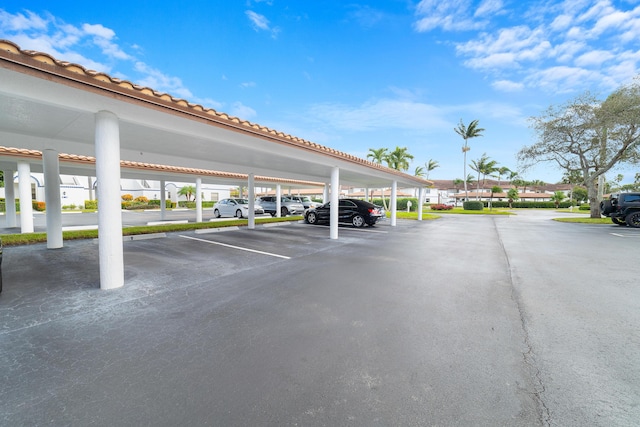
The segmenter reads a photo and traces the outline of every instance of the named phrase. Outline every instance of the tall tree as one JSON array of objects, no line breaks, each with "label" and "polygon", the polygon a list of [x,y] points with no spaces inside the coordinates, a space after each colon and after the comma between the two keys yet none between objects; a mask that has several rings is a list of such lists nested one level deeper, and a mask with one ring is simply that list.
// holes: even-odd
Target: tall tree
[{"label": "tall tree", "polygon": [[396,147],[393,151],[388,154],[385,159],[389,168],[404,172],[408,170],[410,165],[410,161],[415,157],[409,153],[407,147]]},{"label": "tall tree", "polygon": [[497,168],[495,172],[496,172],[498,179],[498,186],[501,186],[501,180],[502,176],[505,176],[512,172],[508,167],[504,166],[503,167]]},{"label": "tall tree", "polygon": [[601,102],[588,92],[579,96],[560,106],[551,106],[541,116],[532,118],[532,125],[538,136],[538,142],[530,146],[526,146],[519,151],[518,158],[525,168],[541,162],[554,162],[567,174],[579,172],[588,191],[591,218],[600,218],[599,201],[599,183],[600,177],[617,165],[624,163],[638,163],[640,159],[640,81],[637,77],[632,84],[622,87],[614,92]]},{"label": "tall tree", "polygon": [[439,163],[436,161],[430,158],[428,162],[425,162],[425,166],[426,170],[425,179],[429,180],[429,176],[430,172],[439,167]]},{"label": "tall tree", "polygon": [[178,195],[186,196],[187,202],[189,202],[191,197],[195,195],[195,187],[190,185],[188,185],[180,188],[179,192],[178,190]]},{"label": "tall tree", "polygon": [[[479,120],[474,120],[470,122],[468,126],[465,126],[461,118],[459,125],[453,130],[462,137],[464,141],[464,145],[462,147],[463,156],[464,172],[463,176],[467,177],[467,170],[466,172],[467,162],[467,152],[471,149],[468,145],[468,140],[474,138],[482,136],[482,133],[485,129],[478,127]],[[467,186],[465,180],[465,200],[469,199],[468,198],[468,191]]]},{"label": "tall tree", "polygon": [[385,160],[387,156],[388,152],[387,148],[383,148],[375,149],[370,148],[368,153],[367,155],[367,159],[372,159],[370,160],[376,163],[381,164],[382,164]]}]

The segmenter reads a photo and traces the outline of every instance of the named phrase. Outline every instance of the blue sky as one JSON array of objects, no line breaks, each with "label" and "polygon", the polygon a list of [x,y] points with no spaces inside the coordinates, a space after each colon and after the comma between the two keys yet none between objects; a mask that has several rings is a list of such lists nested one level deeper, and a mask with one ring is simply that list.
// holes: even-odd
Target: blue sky
[{"label": "blue sky", "polygon": [[[409,173],[432,158],[441,165],[430,174],[429,179],[463,178],[462,140],[453,130],[461,119],[466,123],[478,118],[485,135],[470,141],[469,162],[484,154],[515,171],[518,167],[515,156],[519,149],[536,141],[527,119],[540,114],[551,104],[559,104],[587,90],[604,97],[640,73],[640,0],[598,1],[445,0],[313,1],[288,0],[130,1],[111,0],[103,2],[0,0],[0,38],[10,39],[24,49],[36,50],[209,107],[364,158],[371,148],[404,146],[415,157]],[[563,174],[550,163],[525,172],[522,177],[556,183]],[[626,181],[632,181],[634,171],[622,169]]]}]

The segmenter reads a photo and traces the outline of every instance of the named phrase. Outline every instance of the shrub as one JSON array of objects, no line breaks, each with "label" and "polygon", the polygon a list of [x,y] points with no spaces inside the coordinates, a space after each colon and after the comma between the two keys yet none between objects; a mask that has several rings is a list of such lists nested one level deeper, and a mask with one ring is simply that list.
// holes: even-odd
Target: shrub
[{"label": "shrub", "polygon": [[37,211],[44,211],[46,210],[46,206],[45,202],[39,201],[32,201],[32,208]]},{"label": "shrub", "polygon": [[121,196],[122,200],[125,201],[131,201],[133,200],[133,196],[130,194],[125,194]]},{"label": "shrub", "polygon": [[583,210],[588,211],[590,210],[590,206],[587,202],[587,204],[582,204],[579,206],[579,210]]},{"label": "shrub", "polygon": [[134,202],[141,203],[145,203],[145,204],[149,202],[149,199],[147,197],[143,196],[139,196],[134,199]]},{"label": "shrub", "polygon": [[98,201],[96,200],[85,200],[85,204],[84,202],[85,209],[90,210],[94,210],[98,208]]},{"label": "shrub", "polygon": [[[512,208],[546,208],[555,209],[556,207],[554,202],[548,201],[512,201]],[[494,201],[490,204],[495,208],[508,208],[510,204],[506,201]],[[560,202],[559,207],[562,208],[567,208],[571,206],[571,201]],[[488,201],[483,201],[484,206],[487,207],[488,205]]]},{"label": "shrub", "polygon": [[484,209],[484,205],[482,201],[466,201],[464,202],[463,203],[463,209],[466,210],[474,210],[481,211]]},{"label": "shrub", "polygon": [[[161,200],[157,199],[152,199],[154,200],[149,200],[148,205],[155,207],[160,207],[161,203]],[[165,207],[168,208],[172,208],[173,206],[172,202],[169,200],[165,200]]]},{"label": "shrub", "polygon": [[433,204],[435,205],[431,205],[430,208],[432,210],[437,210],[441,211],[446,210],[451,210],[453,209],[453,205],[439,204]]}]

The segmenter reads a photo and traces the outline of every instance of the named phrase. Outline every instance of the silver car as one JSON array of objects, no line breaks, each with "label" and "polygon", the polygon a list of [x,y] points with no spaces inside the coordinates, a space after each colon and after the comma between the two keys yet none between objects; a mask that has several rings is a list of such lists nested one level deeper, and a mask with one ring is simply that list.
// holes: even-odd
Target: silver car
[{"label": "silver car", "polygon": [[[293,200],[287,197],[281,197],[281,202],[280,213],[282,217],[289,215],[303,215],[305,209],[302,203]],[[263,196],[256,199],[256,203],[258,203],[263,207],[265,212],[271,214],[272,216],[276,216],[276,206],[277,198],[274,196]]]},{"label": "silver car", "polygon": [[[215,218],[219,218],[223,216],[228,217],[247,218],[249,214],[249,203],[248,199],[232,198],[227,198],[216,202],[213,208]],[[256,215],[262,215],[266,211],[258,204],[254,204],[254,211]]]}]

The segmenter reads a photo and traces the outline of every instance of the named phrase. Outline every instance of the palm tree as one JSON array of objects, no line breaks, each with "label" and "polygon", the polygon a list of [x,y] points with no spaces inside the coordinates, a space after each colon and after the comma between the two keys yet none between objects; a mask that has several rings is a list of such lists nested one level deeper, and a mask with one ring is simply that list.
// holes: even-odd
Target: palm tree
[{"label": "palm tree", "polygon": [[538,192],[542,186],[543,187],[547,185],[546,184],[544,181],[539,180],[535,180],[529,183],[534,189],[535,192]]},{"label": "palm tree", "polygon": [[505,166],[504,166],[497,169],[496,169],[498,180],[498,186],[501,186],[501,177],[513,172],[509,168]]},{"label": "palm tree", "polygon": [[[462,176],[467,176],[466,168],[467,164],[467,159],[466,161],[467,152],[471,149],[468,145],[468,140],[477,137],[482,136],[482,133],[485,129],[478,127],[478,120],[474,120],[467,126],[465,126],[461,119],[459,124],[457,128],[454,128],[454,131],[460,135],[464,139],[464,144],[462,150],[464,157],[463,163],[464,165],[464,175]],[[467,186],[465,180],[465,200],[468,199],[468,195]]]},{"label": "palm tree", "polygon": [[473,160],[471,166],[472,170],[476,171],[478,175],[477,188],[477,200],[479,200],[480,180],[482,175],[482,182],[483,188],[486,183],[486,176],[490,175],[496,171],[497,161],[491,160],[484,152],[482,156],[479,160]]},{"label": "palm tree", "polygon": [[[366,158],[376,163],[381,164],[385,161],[388,156],[388,149],[384,148],[374,149],[370,148]],[[384,187],[381,191],[382,193],[381,197],[384,208],[387,209],[386,204],[384,193]],[[373,189],[372,194],[371,199],[373,199]]]},{"label": "palm tree", "polygon": [[425,166],[426,170],[425,179],[429,180],[429,173],[436,168],[440,166],[439,165],[438,162],[430,158],[428,162],[425,162]]},{"label": "palm tree", "polygon": [[483,188],[485,187],[486,183],[486,177],[491,175],[496,172],[497,168],[497,162],[493,160],[488,160],[488,157],[487,159],[481,166],[481,170],[483,177]]},{"label": "palm tree", "polygon": [[551,200],[554,202],[556,210],[559,206],[559,205],[566,197],[563,191],[557,191],[551,196]]},{"label": "palm tree", "polygon": [[369,148],[369,152],[367,155],[367,159],[370,159],[370,157],[373,162],[380,164],[386,159],[387,155],[387,148],[373,149]]},{"label": "palm tree", "polygon": [[492,200],[495,193],[502,193],[503,191],[503,189],[499,186],[493,186],[491,189],[491,191],[489,205],[490,211],[492,208]]},{"label": "palm tree", "polygon": [[507,193],[508,200],[510,209],[512,208],[512,204],[515,199],[516,202],[519,198],[519,194],[516,188],[511,188]]},{"label": "palm tree", "polygon": [[188,185],[183,187],[178,191],[178,195],[181,195],[186,197],[188,203],[190,200],[191,196],[195,196],[195,190],[194,186]]},{"label": "palm tree", "polygon": [[[424,177],[425,173],[424,171],[424,167],[420,166],[416,166],[414,173],[414,176],[419,177]],[[418,197],[418,188],[415,188],[414,191],[414,197]]]},{"label": "palm tree", "polygon": [[389,168],[404,172],[408,170],[410,164],[409,160],[413,160],[414,156],[407,152],[407,147],[396,147],[394,151],[388,154],[384,160],[387,162]]}]

